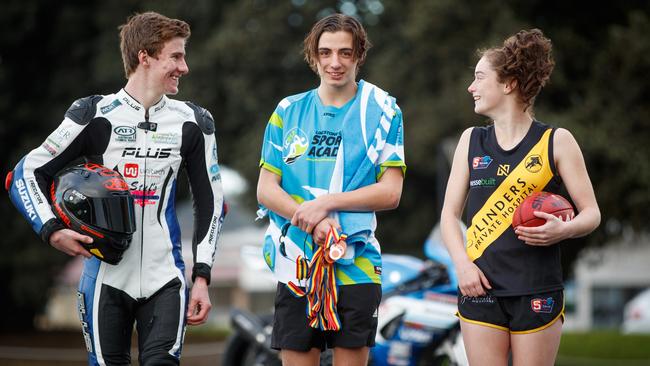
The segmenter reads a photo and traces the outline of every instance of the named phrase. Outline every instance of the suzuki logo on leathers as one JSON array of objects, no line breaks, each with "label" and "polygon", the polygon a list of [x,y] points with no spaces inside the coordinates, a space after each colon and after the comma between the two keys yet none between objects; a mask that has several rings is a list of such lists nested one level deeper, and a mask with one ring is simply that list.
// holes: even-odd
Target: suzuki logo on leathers
[{"label": "suzuki logo on leathers", "polygon": [[154,158],[163,159],[168,158],[171,154],[172,148],[147,148],[145,152],[140,148],[131,147],[127,147],[123,149],[122,157],[148,158]]},{"label": "suzuki logo on leathers", "polygon": [[16,186],[24,207],[26,213],[32,221],[38,218],[37,213],[36,215],[35,209],[32,203],[32,201],[27,191],[27,188],[23,179],[18,179],[15,183]]}]

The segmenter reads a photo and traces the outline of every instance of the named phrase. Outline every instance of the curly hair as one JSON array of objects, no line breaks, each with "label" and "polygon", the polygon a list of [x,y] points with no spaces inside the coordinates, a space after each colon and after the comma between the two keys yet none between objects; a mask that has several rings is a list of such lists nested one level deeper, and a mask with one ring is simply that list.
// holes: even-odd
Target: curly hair
[{"label": "curly hair", "polygon": [[495,47],[478,51],[479,55],[487,59],[497,74],[498,80],[502,83],[515,80],[520,100],[525,106],[525,110],[533,105],[536,97],[548,81],[555,65],[552,53],[552,44],[550,39],[546,38],[541,30],[537,29],[522,30],[505,40],[502,47]]},{"label": "curly hair", "polygon": [[318,43],[323,32],[333,32],[342,31],[349,32],[353,37],[353,50],[354,58],[357,62],[357,68],[364,64],[367,52],[372,46],[368,38],[365,30],[361,23],[354,17],[342,14],[332,14],[325,17],[314,24],[311,30],[304,39],[303,46],[303,50],[304,58],[314,72],[317,72],[318,52]]},{"label": "curly hair", "polygon": [[135,14],[127,19],[127,23],[119,26],[120,34],[120,44],[126,79],[135,71],[139,63],[138,57],[138,53],[143,50],[147,52],[151,57],[157,57],[164,47],[166,42],[176,37],[180,37],[186,39],[190,37],[191,32],[190,27],[186,22],[176,19],[171,19],[158,13],[152,11],[139,14]]}]

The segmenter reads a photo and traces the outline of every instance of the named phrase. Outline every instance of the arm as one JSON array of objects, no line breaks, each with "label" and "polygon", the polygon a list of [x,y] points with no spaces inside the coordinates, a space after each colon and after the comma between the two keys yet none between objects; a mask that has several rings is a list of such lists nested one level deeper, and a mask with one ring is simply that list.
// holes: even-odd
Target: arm
[{"label": "arm", "polygon": [[600,224],[600,212],[589,176],[587,172],[583,156],[578,144],[570,132],[564,129],[558,129],[555,133],[553,142],[554,156],[558,172],[563,181],[568,192],[578,211],[577,215],[571,221],[563,221],[552,215],[541,212],[535,212],[535,216],[548,220],[544,225],[532,228],[518,227],[516,231],[520,239],[531,245],[551,245],[566,239],[584,236],[592,232]]},{"label": "arm", "polygon": [[[293,200],[281,186],[281,177],[266,168],[261,168],[257,189],[257,196],[258,202],[274,212],[288,219],[290,219],[298,208],[299,204]],[[320,245],[323,245],[330,227],[334,227],[340,231],[340,225],[333,219],[326,217],[317,224],[313,231],[313,241]]]},{"label": "arm", "polygon": [[450,254],[456,269],[459,285],[462,295],[474,297],[486,295],[485,288],[491,288],[487,279],[480,269],[471,261],[466,252],[465,244],[459,223],[463,209],[465,205],[468,192],[469,178],[468,154],[469,144],[472,128],[463,131],[455,152],[450,175],[447,185],[441,216],[441,227],[442,239]]},{"label": "arm", "polygon": [[265,206],[265,207],[283,217],[289,219],[293,216],[299,205],[281,186],[281,176],[264,167],[261,167],[257,188],[257,196],[258,202]]},{"label": "arm", "polygon": [[285,110],[281,101],[272,114],[266,126],[261,150],[260,171],[257,188],[257,198],[259,203],[271,211],[285,218],[290,219],[299,205],[282,187],[282,168],[284,164],[282,156],[283,134],[283,121]]},{"label": "arm", "polygon": [[[89,258],[91,254],[82,247],[81,242],[92,242],[91,238],[68,229],[56,217],[51,210],[49,198],[50,187],[54,175],[73,160],[93,152],[97,149],[105,148],[110,136],[110,126],[107,135],[101,125],[94,125],[92,135],[90,124],[96,113],[96,104],[102,98],[98,96],[85,97],[74,102],[67,111],[64,119],[56,130],[51,133],[41,145],[27,154],[16,166],[12,172],[12,178],[8,188],[10,197],[13,203],[28,221],[43,241],[50,244],[57,249],[69,255],[82,255]],[[87,143],[87,138],[95,138],[94,144]],[[91,145],[93,150],[88,150]]]},{"label": "arm", "polygon": [[298,226],[304,231],[310,233],[316,225],[322,221],[330,212],[339,211],[377,211],[393,209],[399,205],[403,183],[403,176],[401,168],[388,168],[383,175],[379,178],[378,182],[352,191],[323,195],[313,200],[302,203],[296,210],[292,218],[292,225]]},{"label": "arm", "polygon": [[209,112],[203,108],[187,103],[194,109],[196,122],[186,122],[183,127],[181,153],[185,163],[193,198],[195,227],[192,246],[193,250],[194,264],[192,272],[192,279],[194,283],[188,307],[188,324],[194,325],[203,323],[207,318],[211,305],[208,293],[208,286],[210,282],[212,265],[214,261],[219,234],[224,217],[224,200],[218,163],[217,150],[214,122]]},{"label": "arm", "polygon": [[313,242],[319,245],[324,245],[328,234],[331,228],[336,228],[334,229],[341,231],[341,226],[335,219],[328,217],[319,222],[313,230],[312,236]]},{"label": "arm", "polygon": [[187,325],[199,325],[204,323],[207,321],[209,312],[212,306],[210,301],[208,289],[208,283],[206,279],[202,277],[198,277],[197,276],[191,289],[190,300],[186,316],[187,316]]},{"label": "arm", "polygon": [[50,236],[49,243],[56,249],[71,256],[75,256],[80,255],[86,258],[90,258],[93,256],[82,245],[81,243],[85,243],[89,244],[93,242],[92,238],[86,235],[81,234],[69,229],[60,229],[54,232]]},{"label": "arm", "polygon": [[302,203],[292,218],[292,224],[298,226],[304,231],[309,233],[319,222],[331,212],[340,211],[356,211],[363,212],[389,210],[398,207],[402,191],[404,175],[406,168],[403,141],[404,130],[401,110],[395,104],[396,112],[391,122],[390,129],[386,137],[385,145],[375,165],[377,182],[351,191],[336,193],[321,196],[311,201]]}]

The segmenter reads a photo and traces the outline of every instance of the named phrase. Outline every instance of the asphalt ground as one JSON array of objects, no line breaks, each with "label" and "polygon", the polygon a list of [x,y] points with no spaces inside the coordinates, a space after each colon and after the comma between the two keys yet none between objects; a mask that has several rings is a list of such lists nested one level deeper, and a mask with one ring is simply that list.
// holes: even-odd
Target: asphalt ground
[{"label": "asphalt ground", "polygon": [[[0,334],[0,365],[7,366],[80,366],[87,365],[87,356],[81,332],[65,331],[56,332],[19,332]],[[188,333],[184,344],[181,362],[182,366],[219,366],[224,346],[223,341],[202,335],[195,335]],[[132,348],[131,356],[133,364],[137,364],[137,349]]]}]

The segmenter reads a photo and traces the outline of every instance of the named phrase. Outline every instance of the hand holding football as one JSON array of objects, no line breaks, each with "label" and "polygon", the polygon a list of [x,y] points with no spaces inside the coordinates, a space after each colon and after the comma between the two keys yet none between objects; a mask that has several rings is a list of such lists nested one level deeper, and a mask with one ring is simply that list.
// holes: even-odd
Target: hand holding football
[{"label": "hand holding football", "polygon": [[535,227],[543,225],[547,220],[539,218],[534,215],[535,210],[551,214],[559,218],[564,221],[571,219],[574,215],[574,210],[570,203],[563,197],[559,195],[543,191],[534,193],[528,197],[518,206],[513,215],[512,227],[515,228],[520,225],[526,227]]}]

